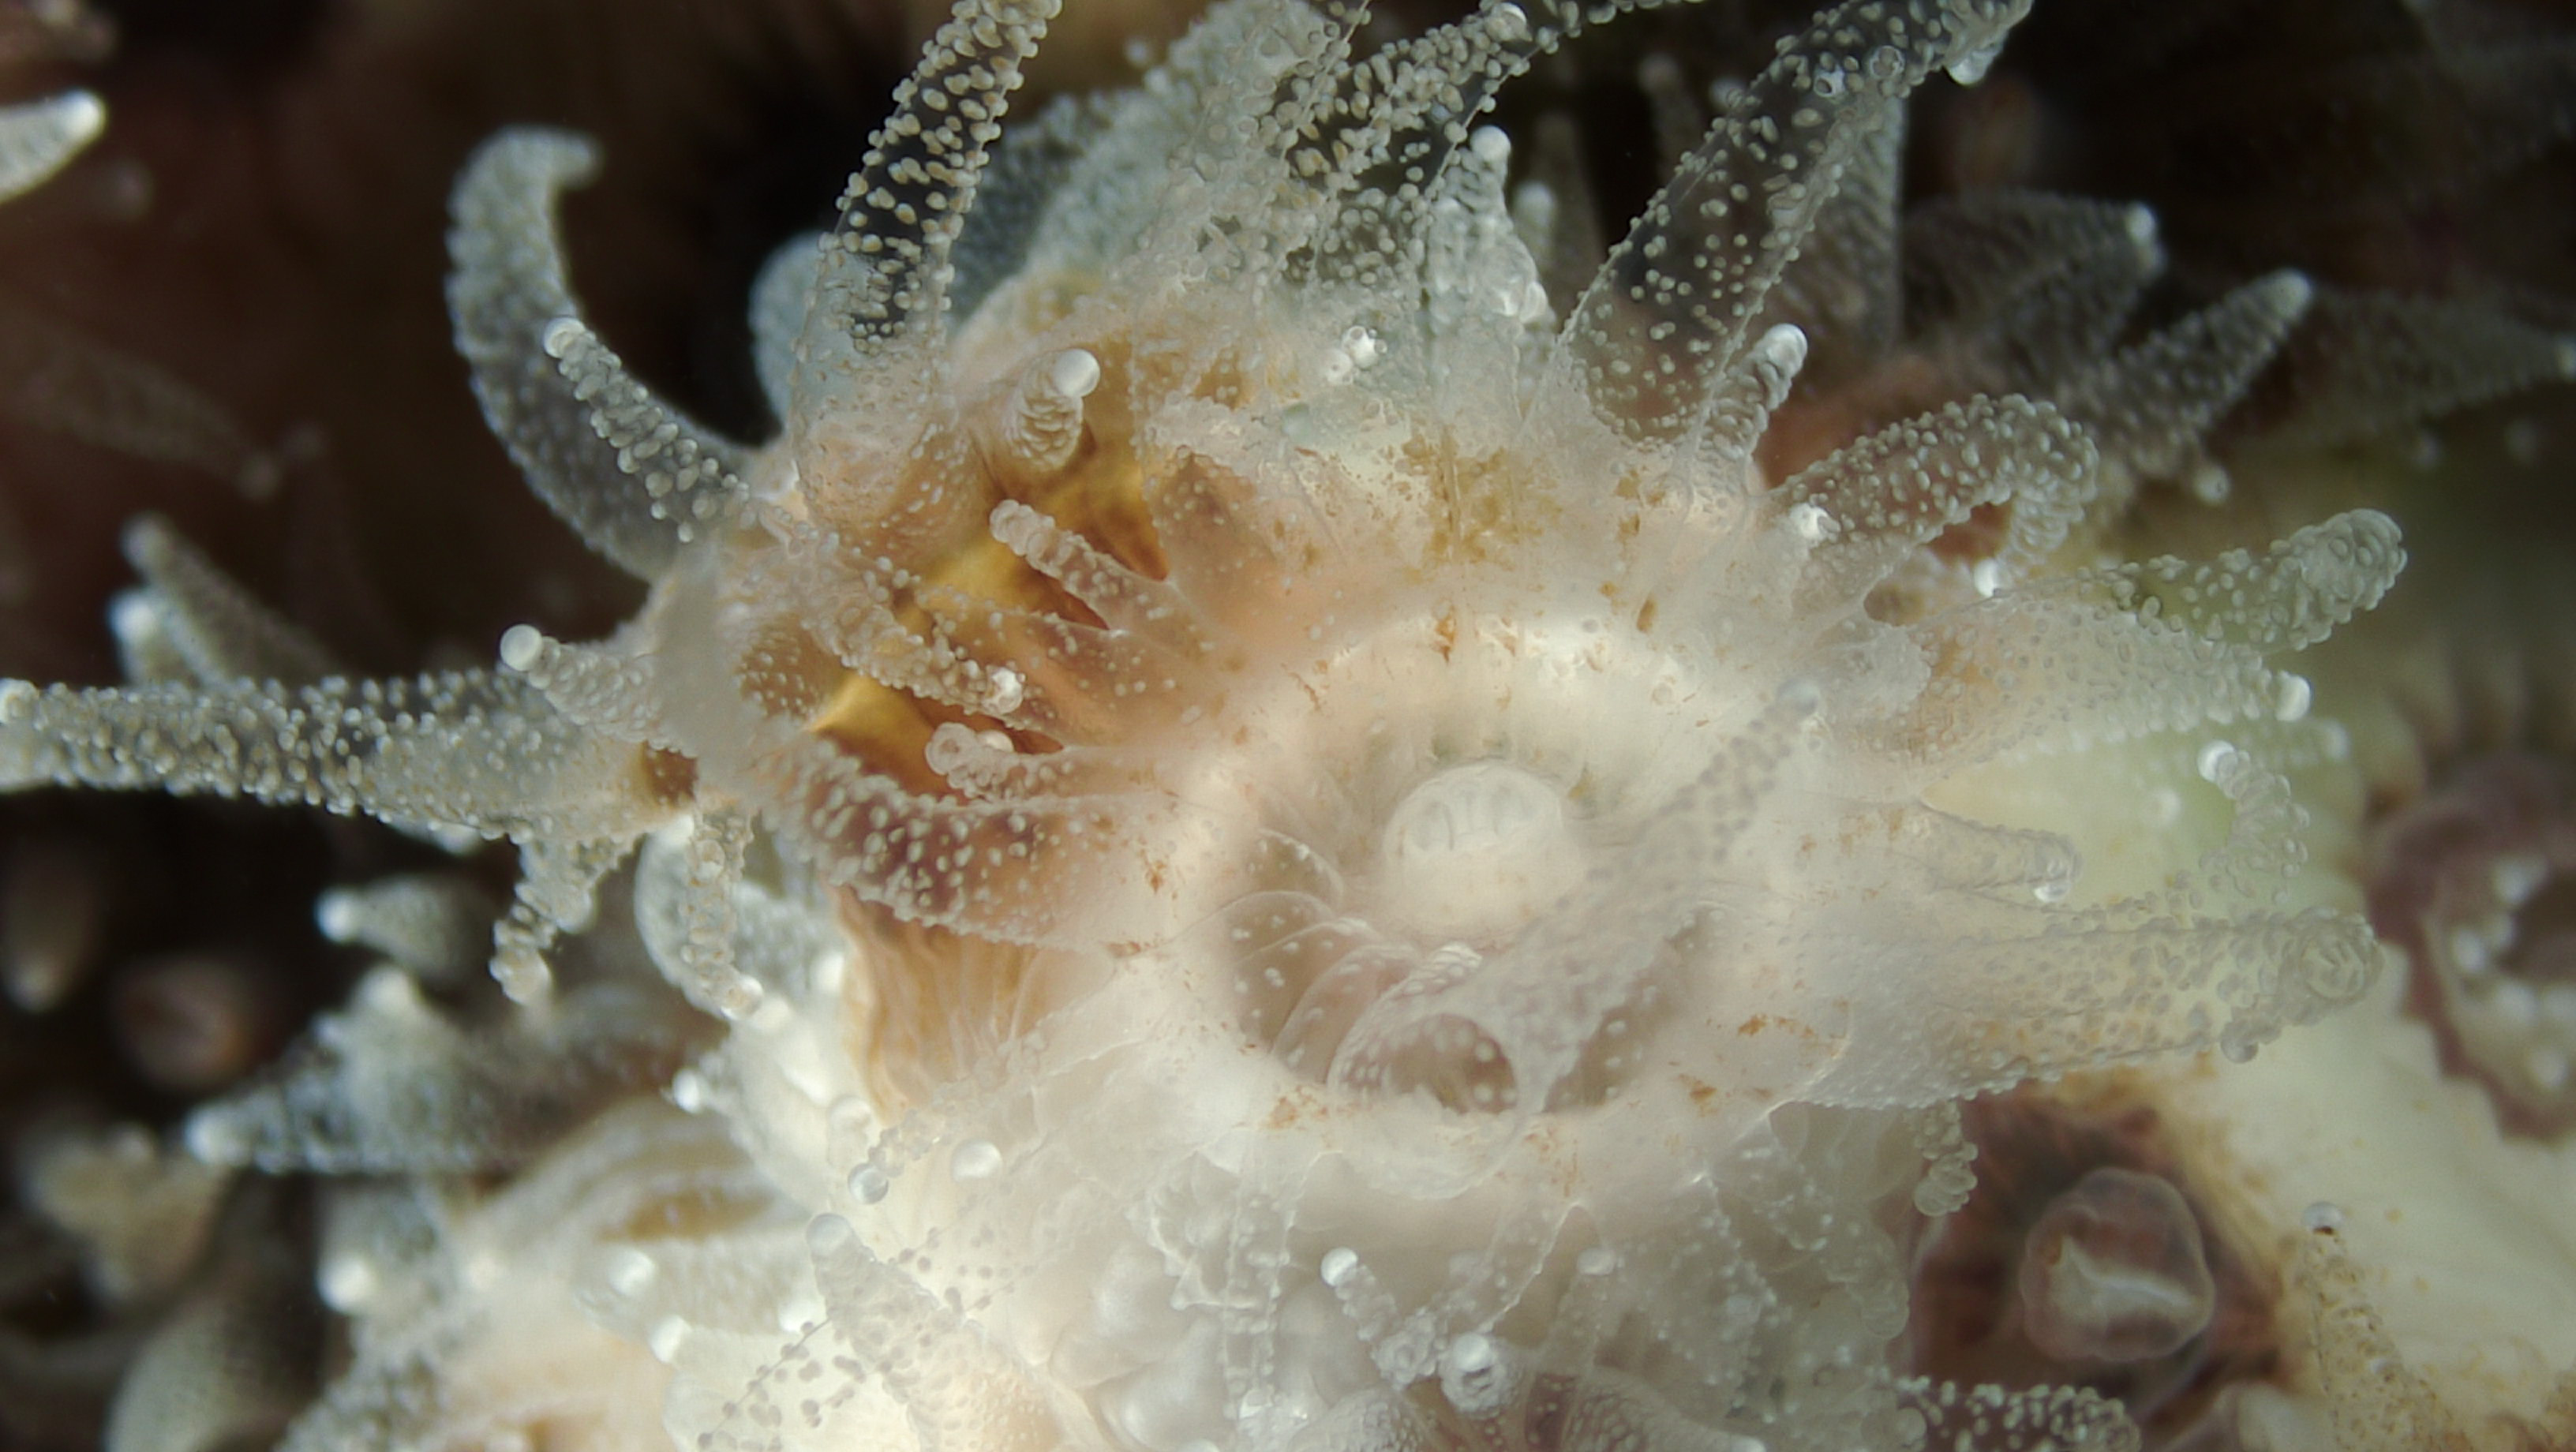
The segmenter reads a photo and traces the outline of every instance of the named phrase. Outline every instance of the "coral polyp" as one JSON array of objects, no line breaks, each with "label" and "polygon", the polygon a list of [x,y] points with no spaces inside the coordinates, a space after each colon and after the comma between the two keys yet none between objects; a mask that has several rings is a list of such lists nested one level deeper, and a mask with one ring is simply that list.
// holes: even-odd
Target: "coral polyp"
[{"label": "coral polyp", "polygon": [[[760,445],[725,438],[654,394],[582,316],[555,233],[556,201],[597,163],[583,138],[527,128],[494,137],[456,187],[449,304],[486,413],[540,498],[650,595],[603,641],[510,629],[491,667],[360,682],[155,525],[133,539],[147,582],[119,611],[133,684],[0,688],[0,780],[232,794],[369,814],[433,840],[515,842],[523,873],[490,955],[506,1004],[455,984],[473,895],[418,882],[332,896],[323,925],[388,959],[273,1072],[196,1110],[185,1144],[208,1163],[353,1178],[324,1195],[320,1292],[350,1323],[351,1366],[287,1435],[287,1447],[1112,1448],[1128,1452],[2126,1447],[2198,1366],[2268,1376],[2294,1360],[2205,1342],[2272,1319],[2238,1303],[2278,1243],[2216,1245],[2164,1164],[2079,1166],[2027,1209],[2004,1352],[1907,1349],[1913,1282],[1977,1179],[1963,1102],[2087,1072],[2183,1064],[2215,1077],[2371,991],[2384,956],[2347,883],[2303,869],[2351,768],[2292,657],[2376,603],[2405,562],[2395,524],[2360,508],[2199,560],[2133,557],[2125,522],[2147,490],[2225,492],[2204,437],[2312,308],[2356,306],[2282,271],[2166,317],[2137,312],[2163,258],[2145,208],[2019,192],[1903,212],[1906,98],[1939,72],[1973,84],[2021,15],[2011,0],[1846,0],[1781,42],[1606,255],[1487,117],[1501,87],[1618,7],[1506,1],[1371,50],[1359,8],[1226,0],[1133,89],[1002,125],[1049,0],[964,0],[902,87],[828,234],[780,254],[754,298],[758,365],[784,429]],[[2263,1394],[2316,1423],[2333,1384],[2288,1370]],[[2041,1376],[1942,1381],[2028,1343]],[[2175,1402],[2237,1414],[2234,1385]],[[2241,1435],[2218,1415],[2160,1437]]]}]

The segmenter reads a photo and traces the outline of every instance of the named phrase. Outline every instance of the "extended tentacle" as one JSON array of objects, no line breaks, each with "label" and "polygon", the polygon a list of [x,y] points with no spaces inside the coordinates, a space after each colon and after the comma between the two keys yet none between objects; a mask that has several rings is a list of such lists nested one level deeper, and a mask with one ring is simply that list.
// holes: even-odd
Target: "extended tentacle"
[{"label": "extended tentacle", "polygon": [[[2366,923],[2346,913],[2251,913],[2205,922],[2163,922],[2115,928],[2073,927],[2003,941],[1935,943],[1847,1000],[1853,1014],[1848,1048],[1812,1091],[1818,1102],[1869,1107],[1929,1104],[2109,1063],[2221,1048],[2240,1058],[2287,1027],[2308,1023],[2360,996],[2379,970],[2381,951]],[[2070,959],[2100,966],[2079,976],[2061,971]]]},{"label": "extended tentacle", "polygon": [[186,467],[230,482],[242,495],[255,500],[271,497],[283,479],[278,458],[258,446],[240,421],[226,408],[191,383],[145,359],[105,345],[0,298],[0,407],[28,423],[126,456]]},{"label": "extended tentacle", "polygon": [[1865,134],[1833,195],[1819,213],[1808,238],[1775,285],[1765,315],[1800,327],[1808,340],[1810,387],[1828,388],[1847,381],[1878,362],[1898,343],[1904,325],[1901,212],[1905,129],[1905,103],[1891,103],[1887,117]]},{"label": "extended tentacle", "polygon": [[317,1032],[260,1081],[194,1111],[184,1129],[190,1151],[210,1164],[255,1166],[270,1173],[485,1175],[516,1168],[556,1144],[569,1125],[629,1095],[664,1083],[701,1044],[702,1026],[670,995],[611,980],[576,988],[542,1014],[512,1014],[500,1026],[463,1024],[426,1000],[408,974],[386,967],[363,979],[347,1007],[323,1019]]},{"label": "extended tentacle", "polygon": [[1579,390],[1597,414],[1631,437],[1648,444],[1672,438],[1697,414],[1712,383],[1742,350],[1774,287],[1874,130],[1892,122],[1895,105],[1933,71],[1993,46],[2025,7],[2019,0],[1915,0],[1911,4],[1845,3],[1822,16],[1753,81],[1648,206],[1565,324],[1552,388]]},{"label": "extended tentacle", "polygon": [[1169,584],[1130,569],[1074,532],[1063,528],[1041,512],[1012,500],[994,507],[989,521],[993,537],[1059,586],[1112,629],[1131,632],[1187,659],[1208,655],[1215,647],[1190,603]]},{"label": "extended tentacle", "polygon": [[636,912],[654,959],[693,1005],[731,1021],[741,1021],[763,1005],[768,987],[737,963],[738,899],[744,888],[745,856],[752,839],[751,821],[737,810],[718,808],[703,811],[677,833],[658,835],[645,843],[637,873]]},{"label": "extended tentacle", "polygon": [[[1783,528],[1814,542],[1801,574],[1800,597],[1818,605],[1857,601],[1917,551],[1980,506],[2013,500],[2032,527],[2059,537],[2089,489],[2097,455],[2083,430],[2047,404],[2009,396],[1981,397],[1881,430],[1800,471],[1777,490]],[[2056,538],[2025,541],[2023,555],[2043,553]]]},{"label": "extended tentacle", "polygon": [[1905,303],[1910,323],[1922,336],[1921,346],[1990,372],[1995,385],[2017,388],[2053,385],[2068,369],[2087,366],[2110,349],[2145,289],[2165,267],[2154,215],[2146,206],[2009,190],[1936,199],[1910,211],[1903,224]]},{"label": "extended tentacle", "polygon": [[743,450],[706,432],[674,412],[627,372],[621,359],[577,317],[562,317],[547,325],[539,341],[577,400],[587,408],[591,428],[602,444],[614,452],[615,467],[643,487],[646,515],[667,525],[677,544],[686,545],[739,510],[748,492],[739,474],[748,462]]},{"label": "extended tentacle", "polygon": [[158,515],[145,515],[127,525],[123,542],[126,556],[146,581],[146,587],[119,604],[116,624],[121,641],[148,630],[172,652],[190,680],[206,685],[245,681],[307,685],[339,672],[331,654],[311,634],[274,613],[220,570]]},{"label": "extended tentacle", "polygon": [[[2216,722],[2297,718],[2310,703],[2306,681],[2267,668],[2263,657],[2305,647],[2380,598],[2405,560],[2394,524],[2374,511],[2355,511],[2298,532],[2258,557],[2240,550],[2200,563],[2164,559],[2098,569],[2039,583],[1934,617],[1911,629],[1921,648],[1943,666],[1921,696],[1895,717],[1866,728],[1877,743],[1939,770],[1954,770],[2016,751],[2048,753]],[[2014,680],[2014,692],[1973,707],[1972,680],[2000,674]]]},{"label": "extended tentacle", "polygon": [[936,727],[923,753],[928,766],[969,798],[995,802],[1147,791],[1157,786],[1150,763],[1129,752],[1072,746],[1041,752],[1022,752],[1001,732],[980,733],[954,722]]},{"label": "extended tentacle", "polygon": [[1187,807],[1154,794],[960,803],[916,794],[844,757],[825,742],[804,738],[778,742],[757,770],[773,782],[769,825],[808,859],[821,880],[916,923],[957,929],[994,942],[1089,947],[1104,941],[1154,942],[1171,931],[1181,889],[1218,899],[1242,888],[1224,871],[1161,883],[1157,861],[1198,856],[1207,849]]},{"label": "extended tentacle", "polygon": [[2106,601],[2123,610],[2210,641],[2231,643],[2264,656],[2301,649],[2325,639],[2336,628],[2379,601],[2407,559],[2395,521],[2374,510],[2354,510],[2299,530],[2262,551],[2231,550],[2205,562],[2163,557],[2093,570],[2037,589]]},{"label": "extended tentacle", "polygon": [[872,1253],[848,1219],[826,1214],[808,1226],[807,1241],[832,1327],[851,1354],[885,1385],[903,1408],[922,1452],[978,1452],[982,1449],[1042,1445],[1058,1425],[1031,1370],[1006,1351],[990,1342],[978,1326],[898,1267]]},{"label": "extended tentacle", "polygon": [[[2224,473],[2202,453],[2202,441],[2213,424],[2241,396],[2288,335],[2314,296],[2313,285],[2300,273],[2284,271],[2256,281],[2072,378],[2054,392],[2059,405],[2089,428],[2106,459],[2120,466],[2121,478],[2190,476],[2195,491],[2212,500],[2225,493]],[[2105,503],[2116,502],[2127,490],[2108,492]]]},{"label": "extended tentacle", "polygon": [[569,288],[554,213],[560,191],[588,179],[598,165],[594,145],[571,133],[519,127],[499,133],[473,156],[454,191],[448,300],[459,351],[467,358],[486,417],[539,497],[596,552],[640,578],[655,579],[667,566],[697,517],[675,519],[650,484],[652,456],[668,452],[673,470],[714,464],[719,474],[734,472],[741,449],[654,397],[587,333]]},{"label": "extended tentacle", "polygon": [[755,370],[767,405],[782,427],[791,414],[797,342],[809,309],[822,262],[823,237],[818,233],[802,233],[775,247],[753,282],[748,316]]},{"label": "extended tentacle", "polygon": [[825,236],[789,391],[798,465],[809,487],[857,461],[830,457],[853,447],[862,457],[901,456],[929,415],[947,380],[946,327],[951,253],[1026,62],[1056,11],[1056,0],[962,0],[956,12],[934,35],[913,73],[897,87],[890,118],[875,132],[863,162],[841,199],[839,223]]},{"label": "extended tentacle", "polygon": [[2576,381],[2576,336],[2550,332],[2478,303],[2324,291],[2286,347],[2284,365],[2297,395],[2282,414],[2263,423],[2265,442],[2292,447],[2315,447],[2383,434],[2544,381]]},{"label": "extended tentacle", "polygon": [[336,678],[304,687],[243,683],[207,688],[169,684],[97,689],[0,684],[0,789],[53,784],[227,795],[369,815],[406,826],[451,826],[519,840],[632,836],[669,810],[629,746],[597,737],[559,715],[523,683],[480,673],[458,673],[407,681],[354,683]]}]

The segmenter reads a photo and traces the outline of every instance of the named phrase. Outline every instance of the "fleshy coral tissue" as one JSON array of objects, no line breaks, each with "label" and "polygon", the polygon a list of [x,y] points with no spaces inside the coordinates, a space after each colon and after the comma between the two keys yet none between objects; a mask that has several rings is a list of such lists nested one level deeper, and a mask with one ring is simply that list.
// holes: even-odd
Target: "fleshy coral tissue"
[{"label": "fleshy coral tissue", "polygon": [[[2355,509],[2208,559],[2134,558],[2121,525],[2143,490],[2225,486],[2201,441],[2313,309],[2355,305],[2284,271],[2152,324],[2135,317],[2163,257],[2146,208],[2023,191],[1902,204],[1906,97],[1938,71],[1972,84],[2020,16],[2012,0],[1851,0],[1817,16],[1724,105],[1607,258],[1487,113],[1499,89],[1575,33],[1639,5],[1493,0],[1456,23],[1366,49],[1355,6],[1224,0],[1135,88],[1002,123],[1052,3],[964,0],[902,88],[829,233],[780,254],[754,297],[758,363],[784,431],[758,447],[718,436],[654,396],[581,318],[551,213],[595,159],[580,137],[530,129],[494,137],[457,185],[450,309],[487,415],[544,501],[651,594],[605,641],[509,630],[490,669],[357,681],[159,525],[132,535],[145,586],[118,615],[131,684],[0,690],[0,780],[221,793],[363,813],[440,840],[515,842],[524,873],[490,946],[506,1005],[426,993],[468,908],[415,879],[332,894],[323,925],[386,961],[270,1075],[197,1111],[183,1148],[206,1166],[325,1176],[320,1293],[346,1320],[350,1362],[286,1447],[1206,1452],[1803,1452],[1940,1447],[2395,1447],[2540,1424],[2571,1355],[2544,1330],[2481,1363],[2376,1300],[2411,1242],[2374,1241],[2307,1179],[2248,1175],[2235,1122],[2318,1123],[2409,1058],[2353,884],[2308,862],[2342,822],[2350,742],[2285,660],[2376,603],[2405,561],[2390,519]],[[2157,1106],[2163,1137],[1974,1214],[1973,1120],[2021,1085]],[[135,1448],[237,1374],[208,1346],[139,1361],[116,1424]],[[1966,1331],[1926,1316],[1936,1273],[2000,1234],[1997,1311]],[[1815,401],[1909,370],[1922,412],[1861,429]],[[2567,367],[2556,339],[2495,335],[2476,376],[2496,388]]]}]

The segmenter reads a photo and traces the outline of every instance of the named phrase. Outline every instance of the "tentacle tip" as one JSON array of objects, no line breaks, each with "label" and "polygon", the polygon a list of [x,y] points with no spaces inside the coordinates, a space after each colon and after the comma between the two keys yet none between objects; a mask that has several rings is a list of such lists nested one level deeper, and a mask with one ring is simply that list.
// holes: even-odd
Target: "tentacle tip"
[{"label": "tentacle tip", "polygon": [[1794,377],[1804,365],[1809,353],[1809,339],[1804,329],[1793,323],[1782,323],[1768,329],[1757,344],[1764,359],[1780,370],[1784,377]]},{"label": "tentacle tip", "polygon": [[66,154],[85,145],[102,133],[108,119],[108,110],[102,99],[88,89],[75,89],[57,96],[51,104],[66,144]]},{"label": "tentacle tip", "polygon": [[2307,310],[2316,298],[2316,286],[2306,274],[2296,269],[2284,269],[2270,274],[2255,284],[2266,303],[2276,312],[2285,317],[2295,318]]},{"label": "tentacle tip", "polygon": [[521,623],[512,626],[503,633],[499,641],[498,652],[501,663],[510,670],[524,674],[533,670],[543,657],[548,641],[544,633],[532,625]]},{"label": "tentacle tip", "polygon": [[540,345],[548,357],[560,362],[582,347],[591,335],[586,323],[577,317],[567,315],[556,317],[547,323],[540,334]]},{"label": "tentacle tip", "polygon": [[1102,379],[1102,369],[1097,357],[1085,348],[1070,348],[1055,354],[1047,366],[1047,381],[1052,390],[1061,396],[1073,399],[1085,398],[1095,391]]}]

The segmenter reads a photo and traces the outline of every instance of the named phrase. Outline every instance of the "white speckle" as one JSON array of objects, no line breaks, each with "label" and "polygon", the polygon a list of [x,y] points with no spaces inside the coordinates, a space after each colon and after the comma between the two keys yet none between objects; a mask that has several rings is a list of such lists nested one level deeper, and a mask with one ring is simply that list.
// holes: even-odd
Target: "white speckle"
[{"label": "white speckle", "polygon": [[2534,854],[2517,853],[2501,856],[2490,866],[2490,881],[2497,900],[2508,909],[2519,908],[2531,899],[2550,877],[2550,866],[2547,859]]},{"label": "white speckle", "polygon": [[346,888],[334,888],[323,891],[316,899],[315,914],[317,927],[326,938],[336,943],[347,944],[355,938],[361,922],[362,902],[359,892]]},{"label": "white speckle", "polygon": [[2567,1050],[2554,1045],[2542,1045],[2532,1049],[2527,1056],[2526,1069],[2533,1082],[2544,1091],[2555,1093],[2565,1088],[2570,1080],[2571,1060]]},{"label": "white speckle", "polygon": [[1618,1262],[1616,1253],[1603,1246],[1595,1245],[1586,1248],[1576,1256],[1575,1267],[1579,1274],[1595,1277],[1606,1276],[1616,1269]]},{"label": "white speckle", "polygon": [[654,1324],[647,1335],[647,1348],[656,1359],[666,1364],[672,1363],[678,1355],[691,1330],[689,1323],[677,1314],[662,1318]]},{"label": "white speckle", "polygon": [[1085,398],[1095,391],[1103,376],[1101,366],[1096,356],[1087,350],[1076,348],[1064,350],[1056,354],[1049,365],[1048,382],[1053,391],[1067,398]]},{"label": "white speckle", "polygon": [[673,1076],[669,1091],[673,1103],[684,1112],[694,1114],[703,1112],[708,1106],[710,1096],[703,1076],[693,1069],[683,1069]]},{"label": "white speckle", "polygon": [[890,1191],[891,1181],[884,1171],[872,1162],[861,1162],[848,1176],[847,1185],[852,1196],[864,1204],[875,1204],[884,1200]]},{"label": "white speckle", "polygon": [[522,623],[511,627],[503,633],[499,643],[499,655],[503,664],[513,671],[526,672],[536,666],[547,643],[546,638],[535,626]]},{"label": "white speckle", "polygon": [[985,709],[992,714],[1003,715],[1016,711],[1025,701],[1025,679],[1017,669],[1006,666],[994,668],[989,674]]},{"label": "white speckle", "polygon": [[2486,1006],[2506,1025],[2517,1030],[2527,1030],[2536,1022],[2538,1015],[2538,1000],[2536,991],[2528,984],[2516,979],[2506,978],[2494,982],[2485,999]]},{"label": "white speckle", "polygon": [[2232,743],[2222,740],[2214,740],[2202,746],[2196,758],[2195,771],[2204,780],[2217,784],[2221,776],[2233,770],[2241,755]]},{"label": "white speckle", "polygon": [[1974,86],[1982,82],[2003,47],[1999,39],[1962,55],[1946,66],[1946,72],[1953,81],[1962,86]]},{"label": "white speckle", "polygon": [[1338,1288],[1346,1284],[1360,1267],[1360,1258],[1355,1251],[1346,1247],[1338,1247],[1327,1251],[1322,1257],[1319,1266],[1319,1277],[1329,1286]]},{"label": "white speckle", "polygon": [[961,1183],[980,1181],[991,1177],[1001,1166],[1002,1156],[998,1147],[990,1140],[972,1139],[958,1145],[952,1153],[950,1167],[952,1178]]},{"label": "white speckle", "polygon": [[577,347],[589,331],[579,318],[562,315],[550,321],[540,334],[540,346],[548,356],[560,360]]},{"label": "white speckle", "polygon": [[2277,679],[2277,697],[2274,709],[2276,719],[2286,723],[2305,719],[2313,703],[2313,691],[2310,683],[2303,675],[2284,673]]},{"label": "white speckle", "polygon": [[630,1298],[639,1295],[651,1285],[658,1275],[659,1266],[650,1255],[632,1247],[621,1247],[611,1252],[607,1269],[608,1284],[619,1294]]},{"label": "white speckle", "polygon": [[837,1258],[859,1244],[856,1227],[846,1218],[832,1213],[815,1217],[807,1226],[806,1238],[809,1249],[819,1257]]},{"label": "white speckle", "polygon": [[372,1263],[364,1256],[343,1252],[324,1258],[317,1277],[317,1290],[326,1304],[342,1314],[353,1314],[360,1310],[373,1298],[380,1287],[380,1279]]}]

